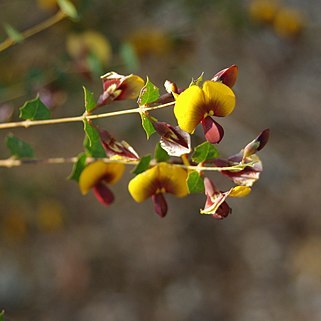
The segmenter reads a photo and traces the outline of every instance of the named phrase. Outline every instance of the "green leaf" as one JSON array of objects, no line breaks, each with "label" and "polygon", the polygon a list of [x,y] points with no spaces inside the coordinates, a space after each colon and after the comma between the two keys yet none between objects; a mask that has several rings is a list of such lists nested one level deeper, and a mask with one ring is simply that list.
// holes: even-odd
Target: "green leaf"
[{"label": "green leaf", "polygon": [[120,55],[122,59],[128,70],[130,70],[134,73],[138,71],[139,67],[139,60],[134,48],[132,47],[134,46],[127,42],[124,42],[121,47],[120,50]]},{"label": "green leaf", "polygon": [[204,187],[204,183],[203,179],[197,171],[191,171],[188,176],[187,180],[188,190],[189,188],[189,193],[200,193],[204,192],[205,188]]},{"label": "green leaf", "polygon": [[96,106],[96,104],[93,93],[88,90],[84,85],[83,88],[84,92],[85,108],[88,113],[92,111]]},{"label": "green leaf", "polygon": [[3,309],[0,313],[0,321],[4,321],[4,311]]},{"label": "green leaf", "polygon": [[35,99],[24,102],[26,103],[21,107],[19,108],[20,112],[19,117],[22,119],[27,120],[40,120],[49,119],[51,115],[49,110],[45,104],[40,100],[39,96],[38,95]]},{"label": "green leaf", "polygon": [[87,155],[91,156],[95,158],[102,158],[106,157],[106,153],[101,143],[100,138],[99,131],[98,133],[97,129],[90,125],[88,121],[84,119],[84,130],[86,134],[86,136],[84,142],[84,146],[87,153]]},{"label": "green leaf", "polygon": [[81,173],[86,166],[86,162],[87,156],[85,153],[82,153],[78,155],[77,160],[73,165],[71,174],[68,177],[69,180],[75,180],[77,183],[79,180],[79,176],[80,178]]},{"label": "green leaf", "polygon": [[10,152],[12,156],[18,159],[25,158],[30,158],[34,157],[34,152],[30,145],[19,139],[12,134],[8,134],[6,137],[6,145]]},{"label": "green leaf", "polygon": [[161,147],[160,143],[157,143],[154,154],[154,158],[155,158],[157,162],[166,162],[170,157],[166,151]]},{"label": "green leaf", "polygon": [[144,114],[141,114],[142,126],[146,133],[147,137],[148,140],[152,134],[156,132],[156,131],[152,123],[148,117]]},{"label": "green leaf", "polygon": [[189,86],[196,85],[198,86],[203,80],[204,71],[203,73],[202,71],[202,74],[196,79],[193,78]]},{"label": "green leaf", "polygon": [[142,89],[139,97],[138,100],[139,105],[143,105],[154,102],[160,97],[159,90],[159,88],[155,86],[152,82],[150,82],[148,76],[147,79],[145,86]]},{"label": "green leaf", "polygon": [[73,19],[78,19],[79,17],[76,9],[74,5],[68,0],[58,0],[57,2],[62,12],[63,12],[68,16]]},{"label": "green leaf", "polygon": [[24,39],[23,35],[13,27],[12,26],[8,24],[4,24],[4,27],[7,34],[10,39],[16,43],[22,42]]},{"label": "green leaf", "polygon": [[145,171],[149,168],[149,166],[151,159],[151,155],[146,155],[141,158],[139,163],[137,165],[131,172],[137,175]]},{"label": "green leaf", "polygon": [[198,163],[203,162],[210,159],[217,158],[219,155],[218,151],[214,145],[206,141],[206,142],[203,143],[194,148],[194,152],[192,156],[192,159],[193,161]]}]

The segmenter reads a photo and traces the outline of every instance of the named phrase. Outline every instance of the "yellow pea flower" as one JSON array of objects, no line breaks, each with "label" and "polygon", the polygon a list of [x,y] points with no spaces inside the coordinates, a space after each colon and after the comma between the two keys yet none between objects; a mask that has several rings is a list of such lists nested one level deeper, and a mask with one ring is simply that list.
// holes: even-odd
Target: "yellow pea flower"
[{"label": "yellow pea flower", "polygon": [[118,163],[106,163],[102,161],[97,161],[92,163],[85,167],[81,174],[79,178],[79,186],[82,193],[84,195],[88,193],[92,188],[96,197],[100,202],[106,206],[110,205],[114,199],[114,195],[109,189],[107,185],[116,183],[122,176],[125,169],[125,165]]},{"label": "yellow pea flower", "polygon": [[182,168],[166,163],[161,162],[153,167],[138,175],[129,182],[128,188],[131,195],[135,201],[139,203],[145,201],[147,198],[152,197],[154,205],[155,212],[163,218],[167,212],[167,204],[163,194],[168,193],[172,194],[178,197],[183,197],[188,194],[188,190],[186,182],[187,176],[187,172]]},{"label": "yellow pea flower", "polygon": [[224,132],[223,128],[215,121],[210,117],[213,116],[223,117],[230,114],[233,110],[235,106],[235,96],[232,90],[227,86],[219,82],[209,81],[205,81],[201,89],[198,85],[192,85],[184,91],[177,97],[174,109],[174,113],[180,128],[189,133],[193,133],[197,125],[201,123],[203,126],[204,133],[207,140],[212,143],[218,143],[223,138]]}]

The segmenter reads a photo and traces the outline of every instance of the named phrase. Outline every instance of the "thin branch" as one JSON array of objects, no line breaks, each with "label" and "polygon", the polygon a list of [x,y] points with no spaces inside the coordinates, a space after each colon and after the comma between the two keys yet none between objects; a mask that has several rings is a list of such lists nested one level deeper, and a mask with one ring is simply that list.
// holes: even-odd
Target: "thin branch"
[{"label": "thin branch", "polygon": [[[52,164],[72,164],[77,162],[78,158],[76,157],[72,157],[68,158],[58,157],[59,158],[37,159],[17,159],[11,158],[0,160],[0,167],[8,167],[6,168],[16,167],[24,165]],[[174,166],[180,167],[185,169],[199,171],[219,171],[217,172],[224,171],[239,171],[245,168],[245,167],[253,165],[251,162],[246,164],[238,164],[233,166],[219,167],[202,166],[194,165],[172,164]],[[100,159],[92,158],[87,158],[86,162],[91,163],[97,160],[103,161],[107,163],[120,163],[126,165],[137,165],[139,162],[139,160],[131,160],[129,161],[120,159],[98,158]],[[151,165],[156,165],[153,161]]]},{"label": "thin branch", "polygon": [[97,119],[117,116],[121,115],[137,113],[141,113],[145,111],[149,111],[167,107],[171,106],[175,103],[173,102],[168,103],[151,107],[141,107],[130,109],[93,115],[89,115],[85,114],[80,116],[61,118],[42,120],[28,120],[16,122],[12,122],[0,124],[0,129],[6,129],[19,127],[23,127],[27,128],[33,126],[44,125],[48,125],[62,123],[78,122],[82,122],[86,119]]},{"label": "thin branch", "polygon": [[[25,39],[26,39],[49,28],[62,20],[68,16],[62,11],[60,9],[55,15],[40,23],[20,33],[24,40]],[[1,52],[16,44],[17,42],[11,38],[9,37],[0,43],[0,52]]]}]

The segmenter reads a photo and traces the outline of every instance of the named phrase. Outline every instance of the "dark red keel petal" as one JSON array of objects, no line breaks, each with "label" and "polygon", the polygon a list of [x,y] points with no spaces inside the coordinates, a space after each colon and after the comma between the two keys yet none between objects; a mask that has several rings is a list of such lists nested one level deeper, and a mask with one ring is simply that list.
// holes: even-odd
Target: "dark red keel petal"
[{"label": "dark red keel petal", "polygon": [[223,219],[228,216],[228,215],[232,213],[232,209],[229,206],[225,200],[219,207],[217,210],[218,211],[214,214],[212,214],[212,217],[218,219]]},{"label": "dark red keel petal", "polygon": [[168,207],[167,204],[166,200],[163,194],[161,193],[157,193],[159,194],[155,194],[152,196],[152,200],[154,205],[154,209],[157,215],[158,215],[163,218],[164,217],[166,216]]},{"label": "dark red keel petal", "polygon": [[201,121],[203,128],[205,137],[207,141],[213,144],[219,143],[222,139],[224,135],[224,131],[223,127],[214,120],[209,116],[207,116]]},{"label": "dark red keel petal", "polygon": [[100,182],[96,184],[93,189],[95,195],[99,202],[106,206],[109,206],[114,200],[114,196],[113,194],[107,186],[107,185],[101,182]]}]

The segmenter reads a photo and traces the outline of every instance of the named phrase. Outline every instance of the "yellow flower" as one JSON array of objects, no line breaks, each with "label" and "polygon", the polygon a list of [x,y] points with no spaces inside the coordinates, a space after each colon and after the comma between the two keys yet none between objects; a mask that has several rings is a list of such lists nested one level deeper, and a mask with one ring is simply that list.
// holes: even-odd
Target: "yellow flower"
[{"label": "yellow flower", "polygon": [[102,161],[97,161],[92,163],[85,167],[81,174],[79,178],[79,186],[82,193],[84,195],[88,193],[90,189],[93,189],[96,197],[100,202],[107,206],[113,202],[114,196],[107,186],[107,184],[113,184],[117,182],[122,176],[125,169],[125,165],[118,163],[106,163]]},{"label": "yellow flower", "polygon": [[174,113],[180,128],[189,133],[193,133],[196,127],[200,123],[202,123],[206,139],[212,143],[217,143],[222,139],[224,132],[222,127],[211,118],[211,116],[216,116],[223,117],[228,115],[233,111],[235,104],[235,96],[232,90],[227,86],[219,82],[209,81],[205,81],[201,89],[199,86],[193,85],[178,95],[174,108]]},{"label": "yellow flower", "polygon": [[88,53],[94,54],[97,59],[104,65],[107,65],[111,59],[112,53],[111,46],[107,38],[102,34],[96,31],[92,30],[88,30],[78,34],[74,33],[68,35],[66,45],[69,55],[75,59],[79,59],[83,58],[86,59]]},{"label": "yellow flower", "polygon": [[164,33],[163,31],[152,28],[147,28],[139,30],[132,33],[129,37],[128,41],[134,48],[138,56],[142,56],[148,54],[153,54],[161,56],[169,52],[172,46],[172,43],[169,36]]},{"label": "yellow flower", "polygon": [[293,8],[284,7],[279,10],[276,15],[274,22],[274,28],[278,35],[286,37],[295,37],[300,34],[304,26],[304,21],[303,16],[300,11],[297,10]]},{"label": "yellow flower", "polygon": [[166,201],[163,195],[165,193],[170,193],[178,197],[183,197],[188,194],[188,190],[186,182],[187,176],[187,172],[182,168],[166,163],[161,162],[132,179],[128,186],[129,191],[134,200],[139,203],[144,201],[151,196],[153,198],[155,212],[163,218],[167,212],[167,206]]},{"label": "yellow flower", "polygon": [[277,1],[271,0],[255,0],[253,1],[252,1],[249,7],[249,13],[252,19],[257,21],[260,22],[266,23],[270,23],[274,20],[278,7]]}]

